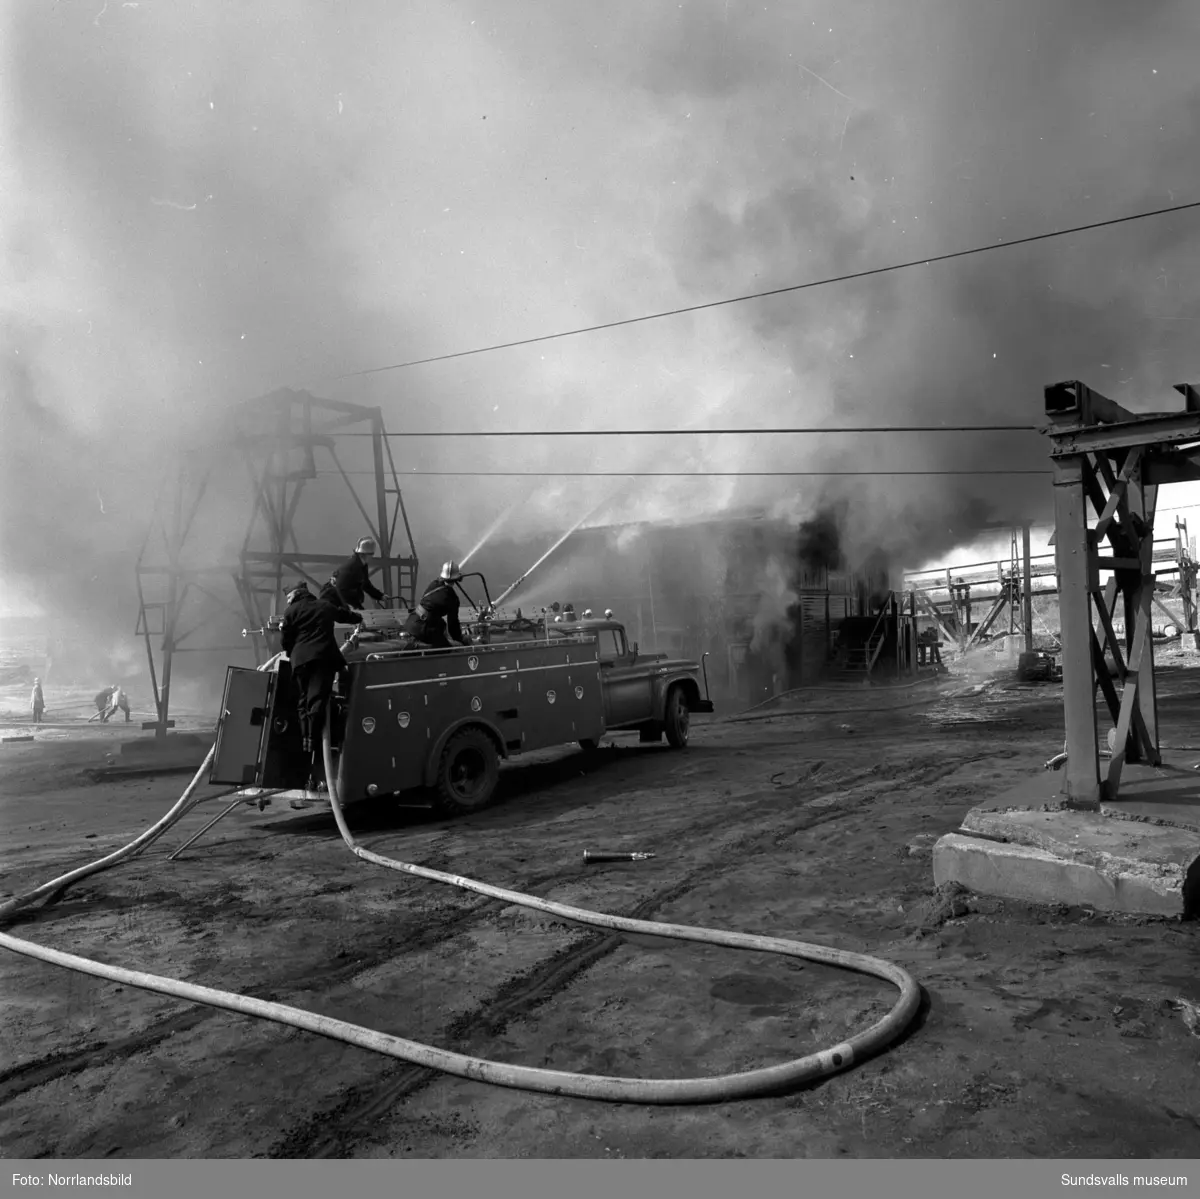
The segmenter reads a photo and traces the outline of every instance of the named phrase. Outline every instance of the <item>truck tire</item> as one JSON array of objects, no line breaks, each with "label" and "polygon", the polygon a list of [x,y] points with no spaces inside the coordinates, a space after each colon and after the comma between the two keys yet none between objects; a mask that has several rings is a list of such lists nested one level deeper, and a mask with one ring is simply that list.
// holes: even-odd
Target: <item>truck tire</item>
[{"label": "truck tire", "polygon": [[687,748],[690,724],[690,712],[681,687],[675,686],[669,691],[666,701],[664,717],[664,723],[667,740],[671,747],[678,749]]},{"label": "truck tire", "polygon": [[493,798],[499,778],[499,756],[492,738],[480,728],[467,728],[452,736],[444,748],[439,762],[436,780],[436,807],[450,815],[459,815],[477,811],[487,806]]},{"label": "truck tire", "polygon": [[599,742],[593,739],[580,739],[578,743],[582,750],[587,753],[592,753],[598,748]]}]

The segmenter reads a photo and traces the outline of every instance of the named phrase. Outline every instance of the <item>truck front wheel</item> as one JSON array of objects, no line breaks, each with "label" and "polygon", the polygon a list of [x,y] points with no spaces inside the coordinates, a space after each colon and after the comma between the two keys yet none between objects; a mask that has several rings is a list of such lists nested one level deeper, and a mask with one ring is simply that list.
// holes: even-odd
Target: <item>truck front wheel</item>
[{"label": "truck front wheel", "polygon": [[453,736],[444,749],[439,763],[436,781],[436,801],[438,808],[450,815],[459,815],[483,809],[492,800],[499,778],[499,757],[494,743],[488,734],[477,728],[468,728]]},{"label": "truck front wheel", "polygon": [[685,701],[682,688],[672,687],[667,697],[664,722],[667,739],[672,747],[678,749],[687,748],[690,723],[690,711]]}]

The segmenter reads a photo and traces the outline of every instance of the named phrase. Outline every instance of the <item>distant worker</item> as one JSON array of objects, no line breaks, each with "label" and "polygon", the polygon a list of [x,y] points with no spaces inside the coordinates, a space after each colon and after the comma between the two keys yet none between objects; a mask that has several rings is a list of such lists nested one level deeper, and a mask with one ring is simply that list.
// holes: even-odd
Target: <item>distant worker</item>
[{"label": "distant worker", "polygon": [[414,641],[416,648],[447,648],[465,643],[459,617],[460,602],[454,586],[462,579],[462,572],[454,561],[445,562],[438,577],[425,590],[417,606],[407,618],[404,630]]},{"label": "distant worker", "polygon": [[326,714],[336,679],[347,676],[347,664],[336,642],[334,630],[336,624],[361,624],[361,614],[331,602],[323,595],[319,598],[312,595],[303,582],[287,593],[287,605],[281,627],[281,649],[288,655],[295,689],[304,752],[311,755],[318,750],[324,730]]},{"label": "distant worker", "polygon": [[39,677],[35,677],[33,681],[33,686],[31,698],[31,706],[33,717],[33,721],[36,725],[41,723],[45,707],[41,681]]},{"label": "distant worker", "polygon": [[[939,668],[942,664],[940,649],[940,638],[938,630],[932,627],[927,627],[920,636],[923,643],[922,650],[928,652],[928,660],[931,665]],[[925,652],[922,652],[920,664],[924,666],[926,658]]]},{"label": "distant worker", "polygon": [[131,721],[131,715],[128,698],[125,692],[118,684],[109,689],[107,706],[101,717],[101,722],[106,722],[120,710],[124,712],[126,722]]},{"label": "distant worker", "polygon": [[370,581],[370,559],[378,554],[375,540],[369,537],[360,539],[353,555],[340,565],[322,590],[320,598],[346,609],[361,611],[367,595],[382,607],[391,600]]}]

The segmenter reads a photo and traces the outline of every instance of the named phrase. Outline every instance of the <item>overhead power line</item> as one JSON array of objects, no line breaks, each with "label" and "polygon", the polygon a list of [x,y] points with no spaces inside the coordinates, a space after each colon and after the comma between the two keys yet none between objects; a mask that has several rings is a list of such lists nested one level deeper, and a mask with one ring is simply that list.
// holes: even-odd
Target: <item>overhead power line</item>
[{"label": "overhead power line", "polygon": [[[386,436],[395,438],[426,437],[493,437],[702,436],[818,434],[866,434],[968,432],[1038,432],[1041,426],[1026,424],[998,424],[994,425],[932,425],[751,428],[685,429],[597,429],[575,430],[490,430],[473,431],[445,430],[388,432]],[[371,432],[350,432],[333,434],[342,437],[373,437]]]},{"label": "overhead power line", "polygon": [[[1048,469],[902,470],[859,470],[834,471],[517,471],[459,470],[419,470],[397,471],[397,478],[424,477],[524,477],[537,478],[582,477],[636,478],[650,477],[696,478],[729,477],[768,477],[909,476],[1050,475],[1054,472]],[[375,471],[351,470],[344,473],[348,475],[374,476]],[[341,472],[318,470],[315,474],[341,477]]]},{"label": "overhead power line", "polygon": [[563,331],[411,360],[378,367],[348,372],[332,378],[341,379],[365,376],[545,342],[662,319],[869,277],[1037,242],[1183,211],[1200,208],[1200,200],[1010,240],[1001,240],[981,246],[786,286]]}]

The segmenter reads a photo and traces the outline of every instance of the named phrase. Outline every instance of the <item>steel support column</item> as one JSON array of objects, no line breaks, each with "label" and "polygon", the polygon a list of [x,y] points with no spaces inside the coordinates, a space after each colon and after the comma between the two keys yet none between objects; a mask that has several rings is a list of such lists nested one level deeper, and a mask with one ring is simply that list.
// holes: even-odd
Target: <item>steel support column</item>
[{"label": "steel support column", "polygon": [[1031,561],[1031,527],[1027,522],[1022,529],[1022,616],[1025,652],[1032,652],[1033,648],[1032,578]]},{"label": "steel support column", "polygon": [[1091,560],[1084,479],[1085,465],[1082,454],[1055,461],[1054,491],[1056,534],[1056,559],[1059,595],[1064,686],[1064,711],[1068,751],[1065,790],[1070,806],[1095,809],[1100,805],[1100,786],[1091,621]]}]

